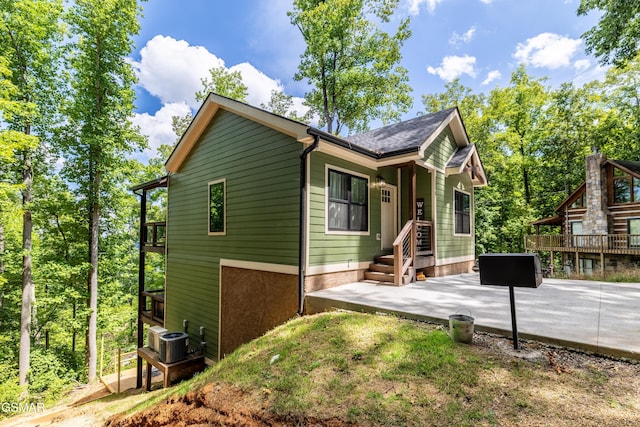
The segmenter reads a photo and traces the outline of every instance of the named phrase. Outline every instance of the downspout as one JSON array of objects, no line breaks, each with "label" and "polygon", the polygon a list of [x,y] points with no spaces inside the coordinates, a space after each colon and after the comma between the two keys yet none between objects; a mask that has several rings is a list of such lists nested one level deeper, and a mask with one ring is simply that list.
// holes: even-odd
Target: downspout
[{"label": "downspout", "polygon": [[300,187],[299,220],[299,236],[298,259],[298,285],[299,291],[298,314],[302,315],[304,311],[304,293],[306,254],[306,229],[305,225],[306,211],[306,201],[307,197],[306,192],[307,158],[310,153],[318,147],[320,136],[315,134],[313,143],[304,150],[300,156]]}]

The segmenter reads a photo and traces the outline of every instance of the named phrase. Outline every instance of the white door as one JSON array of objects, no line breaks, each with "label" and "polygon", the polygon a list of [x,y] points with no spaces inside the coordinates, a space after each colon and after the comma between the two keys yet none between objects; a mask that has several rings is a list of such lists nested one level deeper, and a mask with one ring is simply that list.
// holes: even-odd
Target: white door
[{"label": "white door", "polygon": [[395,239],[397,231],[397,187],[387,184],[381,188],[381,244],[383,249],[389,249],[393,247],[393,242]]}]

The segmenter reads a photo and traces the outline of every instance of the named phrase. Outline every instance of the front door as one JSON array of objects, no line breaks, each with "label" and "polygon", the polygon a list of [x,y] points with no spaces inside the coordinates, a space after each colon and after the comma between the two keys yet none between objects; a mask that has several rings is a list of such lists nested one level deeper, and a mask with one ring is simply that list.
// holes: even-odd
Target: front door
[{"label": "front door", "polygon": [[397,231],[397,187],[388,184],[386,184],[381,189],[381,244],[383,249],[389,249],[393,247],[393,242],[395,239]]}]

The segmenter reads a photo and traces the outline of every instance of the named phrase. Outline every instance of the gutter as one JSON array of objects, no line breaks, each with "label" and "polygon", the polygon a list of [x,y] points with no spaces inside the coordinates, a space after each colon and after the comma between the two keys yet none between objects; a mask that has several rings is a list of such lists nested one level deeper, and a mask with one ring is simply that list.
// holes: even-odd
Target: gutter
[{"label": "gutter", "polygon": [[310,153],[318,147],[320,138],[319,134],[311,133],[309,128],[308,133],[314,137],[313,143],[304,150],[300,156],[300,185],[299,236],[298,259],[298,286],[299,290],[298,315],[302,315],[304,311],[304,295],[305,267],[306,232],[305,223],[306,201],[307,197],[306,192],[307,158]]}]

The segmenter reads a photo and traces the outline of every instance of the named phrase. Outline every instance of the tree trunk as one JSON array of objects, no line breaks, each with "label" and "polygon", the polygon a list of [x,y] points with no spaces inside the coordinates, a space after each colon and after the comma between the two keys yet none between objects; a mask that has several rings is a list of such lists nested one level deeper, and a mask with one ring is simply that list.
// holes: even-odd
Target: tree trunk
[{"label": "tree trunk", "polygon": [[[76,351],[76,332],[75,325],[72,331],[72,342],[71,351],[74,352]],[[74,299],[73,306],[73,316],[74,326],[75,324],[77,307],[77,303]]]},{"label": "tree trunk", "polygon": [[98,264],[99,230],[100,209],[99,204],[100,172],[96,172],[92,188],[93,192],[90,210],[90,231],[89,254],[90,268],[88,282],[88,302],[89,314],[87,334],[87,351],[86,358],[87,366],[88,382],[92,382],[96,378],[97,356],[97,317],[98,285]]},{"label": "tree trunk", "polygon": [[32,230],[33,226],[30,208],[30,204],[32,199],[32,189],[33,173],[30,154],[26,151],[24,155],[22,200],[23,210],[23,248],[22,271],[22,299],[19,354],[19,382],[22,386],[28,384],[28,373],[30,364],[31,330],[31,323],[32,319],[31,315],[32,303],[35,295],[32,274]]}]

